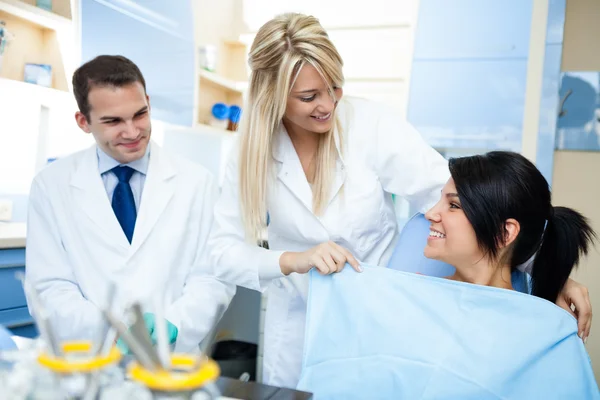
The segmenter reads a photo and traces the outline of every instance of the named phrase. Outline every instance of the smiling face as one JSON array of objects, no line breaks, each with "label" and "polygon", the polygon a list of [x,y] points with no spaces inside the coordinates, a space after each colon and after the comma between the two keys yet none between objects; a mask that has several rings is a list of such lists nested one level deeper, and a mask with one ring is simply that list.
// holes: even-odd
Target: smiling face
[{"label": "smiling face", "polygon": [[473,265],[485,257],[480,248],[473,228],[462,209],[453,179],[451,177],[443,188],[440,201],[424,215],[430,223],[430,232],[424,253],[427,258],[439,260],[455,266]]},{"label": "smiling face", "polygon": [[284,119],[285,127],[290,127],[295,131],[305,131],[318,134],[327,133],[332,128],[333,112],[338,102],[343,95],[342,89],[334,87],[334,91],[336,99],[333,99],[329,92],[329,87],[315,67],[306,63],[301,69],[288,97]]},{"label": "smiling face", "polygon": [[93,135],[98,146],[108,155],[120,163],[125,164],[142,158],[146,152],[151,134],[151,127],[149,99],[145,92],[144,87],[138,81],[121,87],[109,86],[95,86],[89,91],[88,98],[90,107],[89,120],[80,112],[76,112],[76,121],[82,130]]}]

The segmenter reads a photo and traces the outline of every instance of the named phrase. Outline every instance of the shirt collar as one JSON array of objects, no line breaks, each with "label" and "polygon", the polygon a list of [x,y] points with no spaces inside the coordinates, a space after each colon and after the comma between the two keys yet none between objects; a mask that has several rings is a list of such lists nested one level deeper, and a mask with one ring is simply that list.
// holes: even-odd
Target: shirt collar
[{"label": "shirt collar", "polygon": [[141,173],[146,175],[148,170],[150,151],[150,144],[148,144],[146,151],[143,157],[139,159],[126,164],[122,164],[117,161],[108,155],[97,146],[96,147],[97,150],[98,164],[99,171],[101,175],[111,170],[117,166],[128,166]]},{"label": "shirt collar", "polygon": [[[275,160],[282,162],[288,157],[295,156],[295,149],[287,131],[283,123],[280,123],[273,140],[272,145],[272,155]],[[342,154],[340,142],[340,134],[336,126],[334,134],[334,140],[339,161],[344,162],[343,154]]]}]

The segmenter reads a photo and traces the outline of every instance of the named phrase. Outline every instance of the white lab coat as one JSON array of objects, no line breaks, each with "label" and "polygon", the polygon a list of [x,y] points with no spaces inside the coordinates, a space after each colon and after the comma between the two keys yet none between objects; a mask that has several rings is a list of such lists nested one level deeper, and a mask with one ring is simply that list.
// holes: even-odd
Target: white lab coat
[{"label": "white lab coat", "polygon": [[223,283],[206,274],[205,246],[212,221],[212,212],[218,193],[215,178],[201,166],[184,159],[171,157],[151,142],[151,155],[133,237],[130,245],[116,218],[99,173],[95,146],[54,162],[39,173],[33,181],[29,200],[28,231],[26,249],[26,279],[40,290],[41,301],[49,312],[51,321],[61,340],[91,338],[97,335],[100,320],[99,307],[105,306],[108,279],[119,283],[113,306],[121,319],[122,310],[133,301],[141,301],[144,307],[153,307],[153,298],[166,293],[165,317],[180,329],[174,351],[195,351],[198,345],[221,315],[216,315],[219,305],[227,306],[235,292],[235,286]]},{"label": "white lab coat", "polygon": [[[315,216],[312,211],[312,193],[292,143],[284,128],[276,135],[273,146],[274,177],[268,188],[268,210],[270,217],[268,232],[269,250],[245,244],[240,212],[238,164],[236,151],[228,165],[220,198],[215,209],[215,219],[208,245],[211,256],[210,264],[221,279],[256,290],[268,290],[267,308],[265,321],[263,379],[266,384],[293,388],[297,384],[301,369],[308,286],[308,275],[302,274],[281,275],[278,258],[285,251],[304,251],[323,242],[331,240],[348,249],[359,261],[376,265],[386,265],[394,248],[398,234],[396,218],[391,193],[402,196],[424,211],[439,200],[442,187],[450,176],[447,161],[424,141],[416,130],[387,107],[364,100],[344,98],[337,107],[345,135],[343,154],[339,154],[331,196],[323,215]],[[377,295],[377,288],[373,288],[373,295]]]}]

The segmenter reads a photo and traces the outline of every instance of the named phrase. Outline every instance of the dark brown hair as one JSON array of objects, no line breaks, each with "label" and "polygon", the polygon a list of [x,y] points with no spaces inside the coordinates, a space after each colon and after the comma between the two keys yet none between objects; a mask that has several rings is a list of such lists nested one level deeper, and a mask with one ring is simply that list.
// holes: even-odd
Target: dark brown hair
[{"label": "dark brown hair", "polygon": [[141,84],[146,92],[146,85],[145,80],[140,70],[135,63],[123,56],[101,55],[81,65],[74,73],[72,79],[74,95],[80,111],[86,118],[89,123],[90,117],[90,111],[91,107],[88,99],[89,91],[94,87],[103,87],[107,86],[118,87],[122,87],[137,82]]}]

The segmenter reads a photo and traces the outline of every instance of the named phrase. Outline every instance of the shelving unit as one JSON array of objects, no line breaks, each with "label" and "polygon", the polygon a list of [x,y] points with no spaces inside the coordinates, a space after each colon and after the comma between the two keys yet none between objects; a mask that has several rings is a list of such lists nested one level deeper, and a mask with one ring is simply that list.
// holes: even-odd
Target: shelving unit
[{"label": "shelving unit", "polygon": [[226,130],[206,124],[202,123],[200,123],[196,125],[196,127],[200,127],[205,133],[220,134],[218,135],[227,134],[234,134],[234,132],[232,131]]},{"label": "shelving unit", "polygon": [[23,82],[25,64],[49,64],[52,69],[52,88],[64,91],[69,91],[69,78],[67,72],[68,57],[74,34],[70,0],[53,0],[53,8],[51,12],[35,6],[35,0],[0,0],[0,20],[5,22],[5,29],[14,37],[8,43],[5,49],[0,70],[0,77]]},{"label": "shelving unit", "polygon": [[226,91],[235,96],[242,95],[247,85],[246,82],[230,80],[222,76],[212,72],[204,70],[200,70],[199,72],[201,80],[203,80],[207,83],[216,86],[222,90]]},{"label": "shelving unit", "polygon": [[[247,52],[245,43],[229,40],[225,40],[218,46],[216,71],[212,72],[200,69],[198,73],[197,112],[197,116],[196,121],[198,126],[209,126],[211,115],[211,109],[215,103],[224,103],[228,105],[236,105],[243,108],[244,96],[247,85],[248,74],[246,66],[246,56]],[[210,127],[212,129],[222,131],[222,129]]]}]

